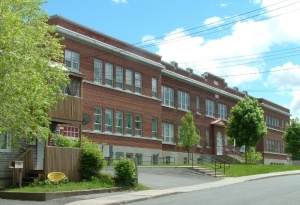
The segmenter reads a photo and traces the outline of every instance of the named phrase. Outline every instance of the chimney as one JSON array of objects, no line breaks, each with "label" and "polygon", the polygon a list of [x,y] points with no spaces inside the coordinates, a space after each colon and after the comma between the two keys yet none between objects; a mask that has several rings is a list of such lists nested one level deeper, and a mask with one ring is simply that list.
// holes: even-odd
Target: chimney
[{"label": "chimney", "polygon": [[179,68],[178,67],[178,63],[174,61],[171,61],[170,64],[174,66],[175,69]]},{"label": "chimney", "polygon": [[247,91],[243,91],[243,93],[247,96],[248,96],[248,92]]},{"label": "chimney", "polygon": [[233,88],[237,93],[238,91],[238,87],[233,87]]},{"label": "chimney", "polygon": [[187,71],[191,74],[193,74],[193,69],[191,68],[186,68]]}]

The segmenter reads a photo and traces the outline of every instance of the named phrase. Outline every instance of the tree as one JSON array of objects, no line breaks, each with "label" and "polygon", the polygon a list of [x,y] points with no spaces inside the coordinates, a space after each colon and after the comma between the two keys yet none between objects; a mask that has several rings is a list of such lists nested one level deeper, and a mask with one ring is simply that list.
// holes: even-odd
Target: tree
[{"label": "tree", "polygon": [[[240,100],[231,110],[231,115],[228,120],[227,131],[227,135],[231,141],[236,138],[236,145],[239,147],[245,145],[245,150],[247,151],[249,147],[255,147],[261,139],[266,135],[267,131],[266,124],[264,120],[263,111],[256,99],[252,99],[247,96],[246,95],[244,100]],[[245,156],[245,163],[247,163],[247,153]]]},{"label": "tree", "polygon": [[286,126],[286,129],[283,135],[283,139],[285,143],[285,146],[284,151],[287,153],[291,153],[293,157],[293,159],[298,158],[299,158],[300,154],[300,124],[299,119],[295,118],[297,119],[291,119],[291,123],[290,124]]},{"label": "tree", "polygon": [[[189,153],[192,148],[199,142],[200,138],[200,137],[196,132],[196,131],[192,114],[189,112],[187,112],[185,116],[182,117],[180,127],[179,125],[178,137],[178,141],[179,147],[184,149],[187,150],[189,156]],[[189,161],[189,157],[188,158]]]},{"label": "tree", "polygon": [[[49,128],[51,118],[46,114],[50,109],[54,107],[59,99],[63,99],[62,87],[66,86],[69,80],[67,74],[62,68],[63,54],[63,46],[59,43],[62,39],[57,37],[55,33],[55,27],[47,24],[49,17],[45,12],[40,10],[44,0],[1,0],[0,3],[0,133],[9,132],[14,139],[36,137],[39,139],[48,137],[51,132]],[[54,64],[53,62],[59,62]]]}]

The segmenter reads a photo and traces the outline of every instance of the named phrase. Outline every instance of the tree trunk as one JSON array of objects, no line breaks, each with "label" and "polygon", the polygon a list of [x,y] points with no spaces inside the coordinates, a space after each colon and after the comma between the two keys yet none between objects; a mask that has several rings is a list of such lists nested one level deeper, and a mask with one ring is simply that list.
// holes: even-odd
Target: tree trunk
[{"label": "tree trunk", "polygon": [[189,164],[190,153],[188,149],[187,154],[188,152],[188,162],[187,163]]}]

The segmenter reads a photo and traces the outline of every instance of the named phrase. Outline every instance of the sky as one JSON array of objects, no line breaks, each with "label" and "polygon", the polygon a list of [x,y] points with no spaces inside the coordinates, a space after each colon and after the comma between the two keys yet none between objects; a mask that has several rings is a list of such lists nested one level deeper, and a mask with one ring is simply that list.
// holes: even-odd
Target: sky
[{"label": "sky", "polygon": [[162,60],[167,62],[176,61],[181,68],[192,68],[196,74],[202,75],[206,71],[225,79],[229,87],[238,87],[239,91],[247,91],[249,95],[258,98],[263,98],[290,109],[292,117],[300,117],[300,0],[169,0],[65,0],[49,0],[42,7],[50,15],[59,15],[110,36],[140,48],[144,49],[162,56]]}]

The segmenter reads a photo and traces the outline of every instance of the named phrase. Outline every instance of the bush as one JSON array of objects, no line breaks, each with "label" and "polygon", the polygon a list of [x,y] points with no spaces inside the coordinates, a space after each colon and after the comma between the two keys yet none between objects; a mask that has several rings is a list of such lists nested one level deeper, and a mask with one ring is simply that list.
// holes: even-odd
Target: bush
[{"label": "bush", "polygon": [[[263,158],[261,153],[259,152],[255,152],[255,148],[254,147],[250,147],[249,151],[246,152],[247,156],[247,163],[250,164],[256,164],[260,162],[261,162],[261,161]],[[245,163],[245,154],[243,154],[242,157],[242,163]]]},{"label": "bush", "polygon": [[116,178],[117,183],[119,183],[124,186],[129,187],[135,187],[137,186],[136,181],[137,183],[137,178],[136,173],[135,166],[134,162],[130,159],[126,158],[122,158],[117,162],[115,162],[114,166]]},{"label": "bush", "polygon": [[61,135],[55,134],[53,134],[52,137],[52,146],[63,147],[79,147],[79,145],[77,141],[78,140],[74,140],[70,139],[67,137]]},{"label": "bush", "polygon": [[96,177],[98,176],[100,171],[106,166],[106,162],[103,156],[102,151],[98,148],[97,144],[95,144],[91,141],[89,141],[86,137],[82,137],[82,154],[80,160],[81,162],[79,171],[80,173],[81,179],[90,180],[93,178],[91,177]]}]

